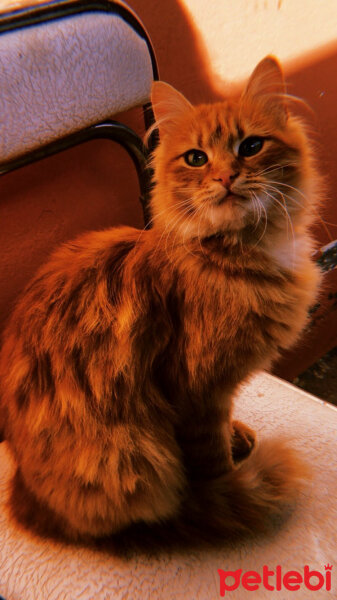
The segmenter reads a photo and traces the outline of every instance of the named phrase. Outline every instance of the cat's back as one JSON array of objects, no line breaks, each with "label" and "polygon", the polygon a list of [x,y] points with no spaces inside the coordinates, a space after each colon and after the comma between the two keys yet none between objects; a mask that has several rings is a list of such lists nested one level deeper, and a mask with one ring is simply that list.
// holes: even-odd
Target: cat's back
[{"label": "cat's back", "polygon": [[113,331],[112,324],[116,318],[117,306],[123,294],[122,279],[126,264],[140,237],[139,231],[128,226],[83,234],[73,241],[60,246],[41,267],[22,293],[3,333],[2,345],[0,353],[0,404],[12,403],[13,398],[16,405],[24,405],[33,390],[41,398],[45,395],[52,396],[56,379],[64,378],[65,371],[74,372],[74,378],[80,379],[81,364],[92,352],[95,343],[98,351],[111,342]]},{"label": "cat's back", "polygon": [[[134,248],[139,237],[139,230],[127,227],[121,227],[99,231],[87,232],[70,242],[63,244],[53,252],[47,261],[39,269],[22,293],[11,316],[9,324],[5,332],[4,339],[14,328],[18,335],[21,326],[29,329],[34,326],[38,328],[45,325],[49,318],[54,318],[58,320],[60,326],[65,319],[68,328],[71,324],[71,320],[77,321],[80,312],[89,309],[91,303],[101,304],[102,308],[112,297],[124,264],[129,254]],[[19,334],[28,333],[26,329]]]}]

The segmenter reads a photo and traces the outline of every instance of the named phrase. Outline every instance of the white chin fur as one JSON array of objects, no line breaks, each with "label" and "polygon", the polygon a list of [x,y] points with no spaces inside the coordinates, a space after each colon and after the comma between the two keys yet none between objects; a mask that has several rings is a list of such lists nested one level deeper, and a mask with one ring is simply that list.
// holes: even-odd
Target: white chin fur
[{"label": "white chin fur", "polygon": [[244,225],[244,218],[247,213],[246,209],[239,205],[231,202],[225,203],[219,206],[212,206],[210,207],[207,215],[211,225],[216,231],[223,231],[227,230],[236,231],[240,230]]},{"label": "white chin fur", "polygon": [[185,240],[196,237],[201,238],[216,234],[217,233],[229,231],[238,231],[244,227],[247,214],[247,210],[238,205],[233,205],[228,203],[217,206],[211,206],[202,214],[204,216],[181,223],[178,227],[180,234]]},{"label": "white chin fur", "polygon": [[214,204],[205,209],[203,213],[177,224],[177,238],[182,237],[185,241],[195,237],[202,238],[222,232],[230,231],[235,232],[243,228],[247,223],[247,215],[253,211],[249,202],[244,207],[235,202],[229,201],[217,206]]}]

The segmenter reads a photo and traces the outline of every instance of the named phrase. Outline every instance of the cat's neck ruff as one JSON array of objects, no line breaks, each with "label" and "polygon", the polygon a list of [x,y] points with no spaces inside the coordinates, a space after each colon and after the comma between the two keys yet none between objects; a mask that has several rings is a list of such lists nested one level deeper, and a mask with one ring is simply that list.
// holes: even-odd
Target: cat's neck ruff
[{"label": "cat's neck ruff", "polygon": [[288,231],[270,240],[266,247],[266,251],[272,260],[273,260],[279,265],[282,270],[292,271],[296,271],[302,267],[304,263],[308,263],[308,259],[312,254],[312,241],[306,232],[293,230],[292,232]]}]

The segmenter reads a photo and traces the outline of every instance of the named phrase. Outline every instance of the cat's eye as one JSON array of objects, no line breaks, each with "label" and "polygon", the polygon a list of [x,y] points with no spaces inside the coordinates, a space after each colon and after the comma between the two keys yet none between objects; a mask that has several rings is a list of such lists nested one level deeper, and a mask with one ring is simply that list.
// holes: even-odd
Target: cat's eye
[{"label": "cat's eye", "polygon": [[195,167],[200,167],[204,165],[208,162],[208,157],[206,153],[200,150],[192,149],[185,152],[184,157],[185,162],[190,166]]},{"label": "cat's eye", "polygon": [[263,137],[255,136],[250,136],[245,139],[241,142],[239,146],[238,151],[239,156],[246,157],[250,157],[255,155],[259,153],[263,147],[264,141]]}]

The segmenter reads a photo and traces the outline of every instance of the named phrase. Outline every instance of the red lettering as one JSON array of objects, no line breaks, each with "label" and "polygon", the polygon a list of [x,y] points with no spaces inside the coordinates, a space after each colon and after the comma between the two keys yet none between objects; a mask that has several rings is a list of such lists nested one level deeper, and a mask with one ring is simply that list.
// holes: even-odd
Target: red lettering
[{"label": "red lettering", "polygon": [[303,579],[299,572],[295,571],[289,571],[284,575],[283,580],[283,584],[286,589],[291,591],[292,590],[296,590],[300,589],[300,585],[303,581]]},{"label": "red lettering", "polygon": [[[324,583],[324,577],[320,572],[316,571],[310,571],[308,565],[304,565],[304,583],[307,588],[307,589],[315,591],[321,589]],[[310,583],[311,576],[312,577],[317,577],[319,581],[315,584]]]},{"label": "red lettering", "polygon": [[255,571],[248,571],[243,575],[242,580],[242,584],[245,589],[250,591],[254,591],[258,589],[259,589],[259,585],[261,582],[261,576]]},{"label": "red lettering", "polygon": [[[303,577],[298,571],[287,571],[282,578],[282,569],[281,565],[277,565],[275,571],[269,570],[268,566],[264,564],[262,578],[258,572],[254,571],[247,571],[242,575],[242,569],[238,569],[235,571],[225,571],[218,568],[218,572],[220,579],[220,596],[224,597],[227,591],[234,591],[239,587],[242,576],[242,584],[243,588],[249,591],[255,591],[259,589],[261,581],[266,590],[272,591],[275,589],[280,592],[283,586],[286,590],[293,591],[299,590],[303,581],[306,588],[312,591],[320,590],[323,586],[325,582],[326,591],[331,591],[331,568],[328,564],[329,568],[325,567],[325,576],[320,572],[315,570],[311,570],[308,565],[304,565],[304,573]],[[270,583],[269,578],[276,574],[276,588]],[[227,581],[230,578],[235,581]]]},{"label": "red lettering", "polygon": [[268,566],[264,565],[263,568],[263,584],[266,590],[272,591],[276,588],[273,587],[275,586],[269,585],[268,579],[269,575],[273,576],[275,573],[274,571],[270,571],[268,568]]},{"label": "red lettering", "polygon": [[[237,589],[240,583],[241,574],[243,569],[239,569],[235,571],[225,571],[221,569],[218,569],[218,573],[220,577],[220,597],[224,597],[226,591],[232,591]],[[227,577],[234,577],[234,583],[228,585],[226,581]]]}]

